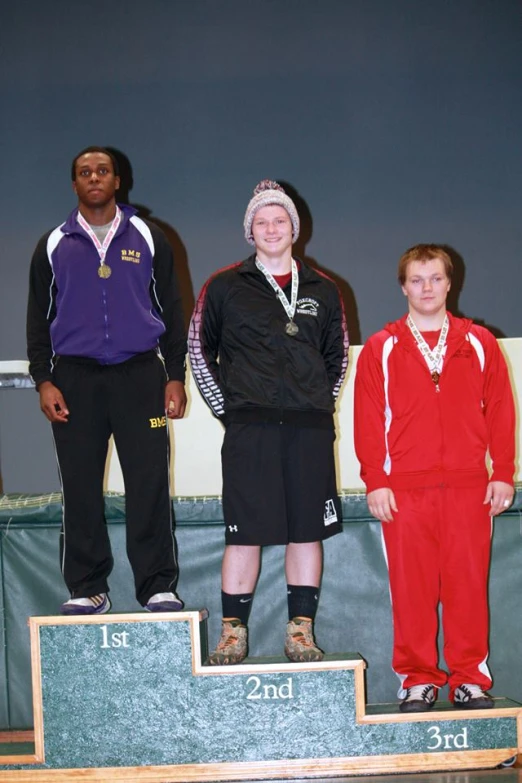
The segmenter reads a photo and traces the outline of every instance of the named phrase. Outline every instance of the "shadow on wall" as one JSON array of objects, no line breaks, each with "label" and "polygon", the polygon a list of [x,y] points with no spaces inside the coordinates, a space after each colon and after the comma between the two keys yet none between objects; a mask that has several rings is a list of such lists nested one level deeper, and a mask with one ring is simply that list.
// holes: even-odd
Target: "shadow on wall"
[{"label": "shadow on wall", "polygon": [[120,187],[116,198],[119,203],[128,204],[136,209],[139,217],[149,220],[163,230],[173,251],[175,268],[181,295],[185,326],[188,330],[189,322],[194,308],[195,302],[194,294],[186,249],[179,235],[171,225],[161,219],[154,216],[151,209],[145,205],[130,203],[129,194],[133,187],[133,172],[130,160],[122,151],[110,146],[106,148],[114,155],[118,163],[120,175]]},{"label": "shadow on wall", "polygon": [[313,219],[309,208],[305,200],[291,184],[282,180],[277,180],[295,204],[300,220],[300,235],[294,246],[295,255],[311,266],[326,273],[337,285],[343,302],[350,342],[351,345],[361,345],[361,336],[357,305],[353,290],[347,281],[312,257],[306,255],[306,246],[312,237],[313,229]]},{"label": "shadow on wall", "polygon": [[447,299],[447,309],[454,315],[458,317],[464,318],[468,317],[473,319],[474,323],[478,324],[489,330],[498,340],[507,337],[499,328],[486,322],[482,319],[467,315],[460,311],[458,303],[459,298],[464,285],[466,270],[465,264],[462,256],[452,247],[448,245],[441,245],[451,258],[454,268],[451,287]]}]

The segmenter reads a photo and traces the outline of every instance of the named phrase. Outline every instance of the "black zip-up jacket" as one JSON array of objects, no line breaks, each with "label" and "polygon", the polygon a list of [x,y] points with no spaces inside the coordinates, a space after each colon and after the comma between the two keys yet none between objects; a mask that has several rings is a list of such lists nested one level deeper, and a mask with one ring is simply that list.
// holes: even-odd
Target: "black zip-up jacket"
[{"label": "black zip-up jacket", "polygon": [[[337,287],[331,279],[300,261],[297,305],[294,321],[299,330],[294,337],[284,331],[289,319],[274,291],[261,272],[256,268],[254,254],[244,261],[219,271],[206,282],[198,298],[189,331],[189,354],[194,378],[202,395],[214,414],[228,423],[232,421],[282,421],[306,425],[331,426],[335,402],[345,375],[348,361],[348,337],[343,306]],[[284,290],[289,300],[291,286],[290,282]]]}]

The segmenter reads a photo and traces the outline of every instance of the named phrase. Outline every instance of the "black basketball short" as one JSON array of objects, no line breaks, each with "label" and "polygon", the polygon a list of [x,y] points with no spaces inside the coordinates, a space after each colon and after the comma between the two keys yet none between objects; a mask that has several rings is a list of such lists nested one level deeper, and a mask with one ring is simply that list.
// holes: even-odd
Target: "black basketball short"
[{"label": "black basketball short", "polygon": [[334,429],[271,423],[230,423],[226,430],[222,450],[223,490],[223,505],[227,544],[250,545],[263,545],[312,542],[326,539],[341,531],[341,508],[337,493],[333,447],[335,436]]}]

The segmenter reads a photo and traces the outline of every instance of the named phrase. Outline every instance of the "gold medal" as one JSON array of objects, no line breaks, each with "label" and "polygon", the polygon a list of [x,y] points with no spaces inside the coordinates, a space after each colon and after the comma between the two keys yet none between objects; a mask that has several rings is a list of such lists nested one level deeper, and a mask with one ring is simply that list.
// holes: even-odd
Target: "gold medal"
[{"label": "gold medal", "polygon": [[101,264],[98,269],[98,276],[103,279],[107,279],[111,276],[112,272],[111,268],[106,264]]}]

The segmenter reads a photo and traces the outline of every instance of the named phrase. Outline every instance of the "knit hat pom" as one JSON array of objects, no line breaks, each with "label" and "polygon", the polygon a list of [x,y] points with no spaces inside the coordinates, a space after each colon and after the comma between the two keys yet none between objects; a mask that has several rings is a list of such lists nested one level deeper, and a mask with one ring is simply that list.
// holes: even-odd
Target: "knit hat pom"
[{"label": "knit hat pom", "polygon": [[281,191],[279,192],[285,193],[284,189],[277,182],[268,179],[264,179],[254,188],[253,195],[255,196],[265,191],[270,190]]}]

